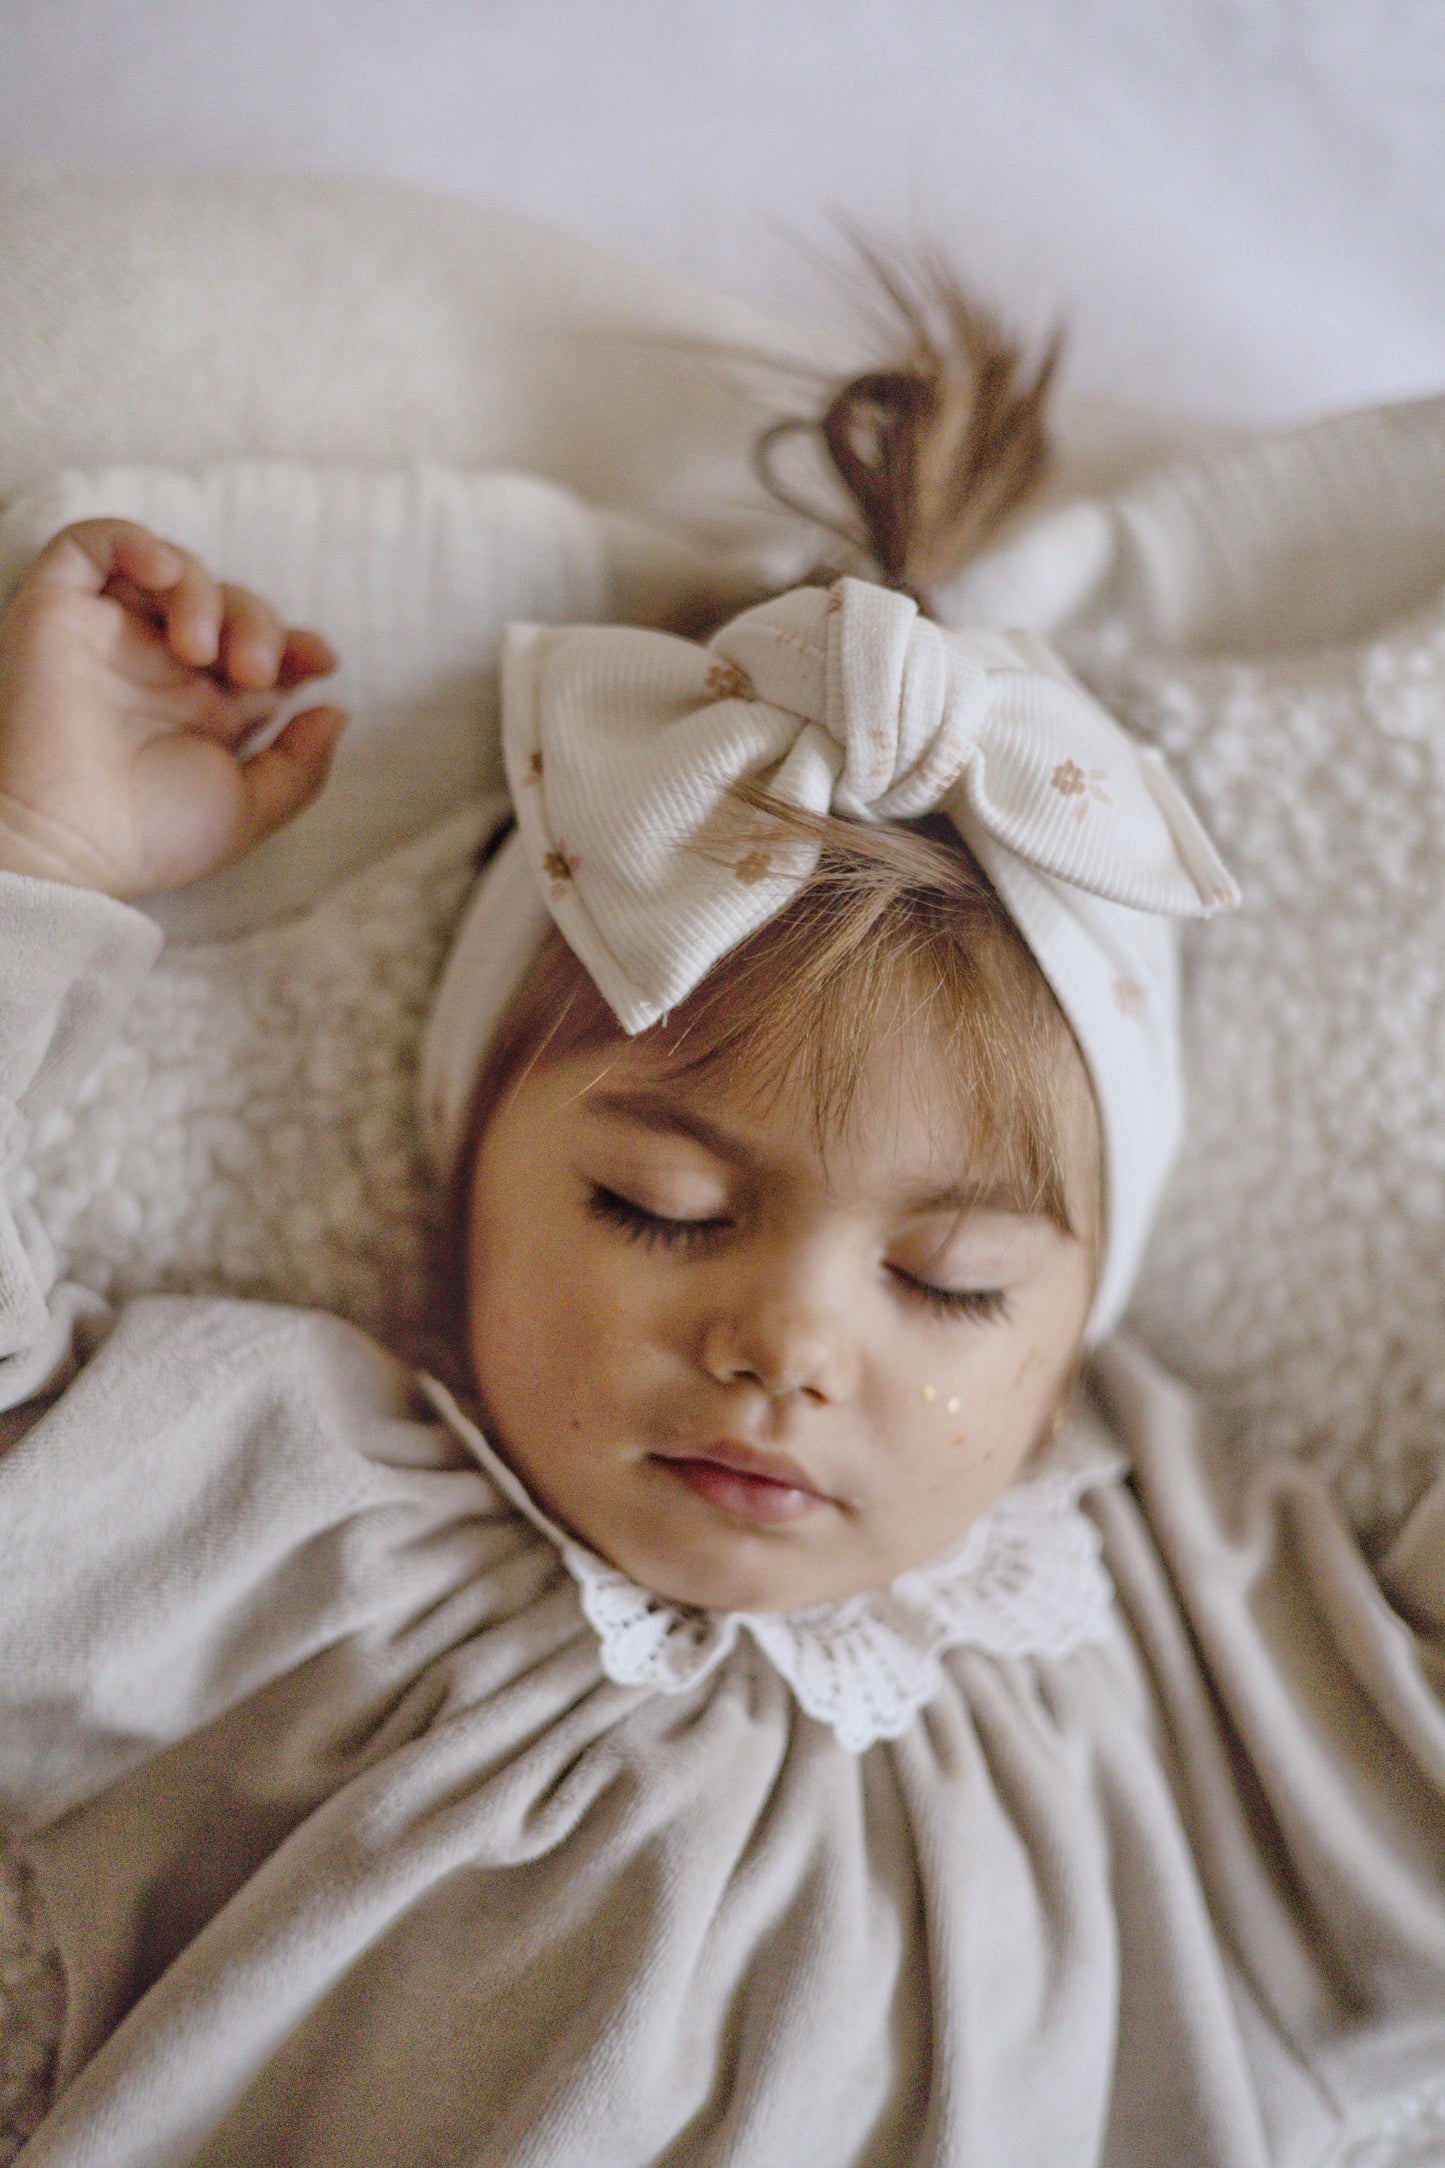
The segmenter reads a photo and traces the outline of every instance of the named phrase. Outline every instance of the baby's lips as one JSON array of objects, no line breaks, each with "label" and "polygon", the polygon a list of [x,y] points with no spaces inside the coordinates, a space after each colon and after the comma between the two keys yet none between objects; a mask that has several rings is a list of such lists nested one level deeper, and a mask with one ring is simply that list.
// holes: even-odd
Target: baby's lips
[{"label": "baby's lips", "polygon": [[661,1457],[681,1462],[704,1462],[759,1481],[802,1492],[824,1500],[830,1495],[800,1463],[788,1456],[753,1447],[739,1440],[723,1438],[684,1448]]},{"label": "baby's lips", "polygon": [[728,1462],[703,1455],[669,1457],[666,1463],[676,1478],[701,1499],[734,1520],[763,1528],[796,1521],[831,1503],[824,1495],[811,1487],[733,1467]]}]

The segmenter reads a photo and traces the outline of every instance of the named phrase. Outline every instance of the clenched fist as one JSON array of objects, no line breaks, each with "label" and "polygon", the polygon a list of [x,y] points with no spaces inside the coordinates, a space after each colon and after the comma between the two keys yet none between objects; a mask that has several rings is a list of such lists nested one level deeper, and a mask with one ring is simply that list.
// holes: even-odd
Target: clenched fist
[{"label": "clenched fist", "polygon": [[177,887],[232,861],[303,807],[320,790],[344,716],[335,706],[314,706],[294,716],[266,750],[242,760],[236,751],[296,685],[334,670],[337,658],[319,634],[281,625],[269,605],[244,589],[222,584],[192,555],[130,522],[98,518],[66,528],[43,550],[0,619],[0,870],[68,882],[129,901]]}]

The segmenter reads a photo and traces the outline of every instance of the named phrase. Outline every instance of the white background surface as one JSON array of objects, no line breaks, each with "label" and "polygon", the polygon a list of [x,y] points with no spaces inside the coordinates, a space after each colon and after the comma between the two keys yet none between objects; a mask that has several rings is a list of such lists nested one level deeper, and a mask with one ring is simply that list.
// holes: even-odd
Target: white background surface
[{"label": "white background surface", "polygon": [[7,161],[154,170],[319,168],[402,178],[477,200],[498,199],[747,296],[815,309],[827,287],[807,251],[844,215],[881,234],[939,236],[993,296],[1028,324],[1068,315],[1074,386],[1222,416],[1265,420],[1440,387],[1445,372],[1445,0],[0,0],[0,151]]}]

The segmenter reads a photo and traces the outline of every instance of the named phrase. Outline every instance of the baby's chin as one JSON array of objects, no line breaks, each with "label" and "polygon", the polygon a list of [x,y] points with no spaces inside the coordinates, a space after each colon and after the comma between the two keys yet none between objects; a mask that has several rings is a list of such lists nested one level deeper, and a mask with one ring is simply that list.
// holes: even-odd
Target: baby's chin
[{"label": "baby's chin", "polygon": [[717,1612],[788,1613],[839,1602],[881,1588],[915,1561],[895,1565],[860,1560],[842,1540],[835,1551],[825,1543],[808,1543],[792,1533],[735,1529],[725,1525],[670,1541],[659,1540],[657,1532],[633,1541],[619,1535],[591,1545],[629,1578],[661,1598],[687,1608]]},{"label": "baby's chin", "polygon": [[[546,1512],[579,1541],[635,1584],[664,1600],[697,1611],[783,1614],[834,1604],[874,1591],[957,1545],[963,1531],[886,1527],[828,1498],[760,1525],[756,1501],[742,1495],[740,1514],[726,1509],[727,1485],[689,1479],[663,1457],[627,1455],[612,1467],[612,1482],[573,1484],[569,1468],[553,1469],[551,1483],[506,1448],[499,1448]],[[596,1463],[583,1456],[594,1477]]]}]

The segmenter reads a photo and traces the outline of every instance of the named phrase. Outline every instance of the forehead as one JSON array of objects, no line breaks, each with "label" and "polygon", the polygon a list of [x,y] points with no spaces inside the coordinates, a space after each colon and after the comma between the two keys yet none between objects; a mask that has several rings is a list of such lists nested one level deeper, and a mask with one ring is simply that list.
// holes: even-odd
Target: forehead
[{"label": "forehead", "polygon": [[940,1067],[884,1048],[869,1053],[845,1110],[824,1126],[805,1082],[795,1071],[762,1087],[708,1066],[699,1072],[677,1064],[655,1045],[634,1041],[601,1059],[578,1058],[569,1096],[587,1116],[623,1131],[694,1147],[751,1176],[808,1180],[832,1191],[866,1192],[938,1207],[1031,1211],[1038,1208],[1002,1170]]}]

